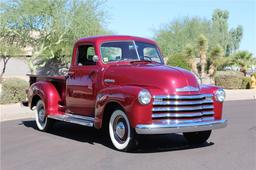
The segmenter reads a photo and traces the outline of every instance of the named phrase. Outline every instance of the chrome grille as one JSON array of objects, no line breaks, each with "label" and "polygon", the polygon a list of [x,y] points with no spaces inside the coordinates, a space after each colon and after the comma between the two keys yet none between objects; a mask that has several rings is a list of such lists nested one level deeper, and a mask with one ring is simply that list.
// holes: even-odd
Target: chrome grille
[{"label": "chrome grille", "polygon": [[208,118],[213,118],[214,113],[213,108],[214,110],[213,103],[212,94],[201,94],[199,95],[165,95],[153,96],[153,100],[152,119],[164,119],[177,121],[186,120]]}]

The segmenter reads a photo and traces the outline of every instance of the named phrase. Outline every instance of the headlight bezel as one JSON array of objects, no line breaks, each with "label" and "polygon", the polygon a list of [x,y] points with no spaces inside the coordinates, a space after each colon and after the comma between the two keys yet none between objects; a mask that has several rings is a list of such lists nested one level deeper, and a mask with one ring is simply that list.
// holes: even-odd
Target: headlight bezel
[{"label": "headlight bezel", "polygon": [[222,103],[223,102],[225,101],[225,95],[226,97],[224,89],[221,88],[215,91],[215,100]]},{"label": "headlight bezel", "polygon": [[143,105],[147,105],[150,104],[151,100],[152,100],[152,96],[150,92],[146,89],[142,89],[138,94],[138,99],[139,103]]}]

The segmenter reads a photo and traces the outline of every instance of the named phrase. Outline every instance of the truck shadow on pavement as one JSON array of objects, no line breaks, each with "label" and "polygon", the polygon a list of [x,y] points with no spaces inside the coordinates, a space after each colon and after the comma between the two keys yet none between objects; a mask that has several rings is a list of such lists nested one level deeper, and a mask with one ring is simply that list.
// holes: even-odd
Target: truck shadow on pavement
[{"label": "truck shadow on pavement", "polygon": [[[212,142],[207,142],[203,144],[197,145],[190,145],[181,134],[170,134],[166,135],[152,135],[148,136],[146,135],[142,135],[138,136],[138,144],[137,149],[131,153],[151,153],[160,152],[175,151],[192,149],[206,147],[210,146],[215,144]],[[101,144],[109,148],[114,149],[111,143],[106,134],[101,131],[96,129],[78,125],[73,124],[64,122],[57,122],[51,131],[46,133],[51,134],[81,142],[85,142],[93,145],[96,143]],[[31,120],[24,120],[21,124],[28,128],[32,128],[37,130],[35,121]]]}]

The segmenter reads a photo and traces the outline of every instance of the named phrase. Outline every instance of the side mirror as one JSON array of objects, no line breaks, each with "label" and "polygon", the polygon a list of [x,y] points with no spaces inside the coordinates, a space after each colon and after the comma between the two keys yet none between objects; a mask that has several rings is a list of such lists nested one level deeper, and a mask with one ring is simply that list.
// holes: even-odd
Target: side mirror
[{"label": "side mirror", "polygon": [[94,63],[95,62],[96,63],[99,59],[100,58],[96,55],[94,55],[92,59]]}]

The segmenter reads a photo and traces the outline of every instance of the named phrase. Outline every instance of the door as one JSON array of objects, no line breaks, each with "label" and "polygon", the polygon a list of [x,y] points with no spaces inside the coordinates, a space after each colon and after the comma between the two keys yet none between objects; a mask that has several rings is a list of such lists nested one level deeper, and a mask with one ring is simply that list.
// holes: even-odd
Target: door
[{"label": "door", "polygon": [[76,53],[76,59],[70,68],[67,78],[66,83],[66,100],[67,112],[74,114],[76,114],[86,116],[92,116],[94,115],[94,111],[96,96],[96,90],[95,92],[96,85],[96,81],[98,69],[99,68],[96,62],[93,61],[93,57],[95,54],[95,49],[93,45],[87,44],[81,44],[83,45],[78,45]]}]

